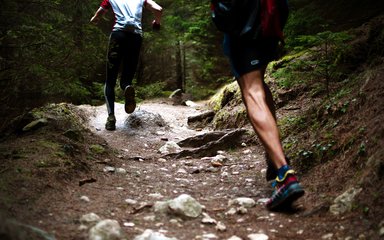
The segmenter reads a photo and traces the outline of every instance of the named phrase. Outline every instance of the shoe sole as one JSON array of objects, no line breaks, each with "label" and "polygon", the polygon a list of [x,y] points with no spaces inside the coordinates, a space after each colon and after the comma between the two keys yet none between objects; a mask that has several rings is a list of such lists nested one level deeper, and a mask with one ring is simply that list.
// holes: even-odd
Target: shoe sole
[{"label": "shoe sole", "polygon": [[273,204],[267,205],[267,208],[270,210],[275,210],[282,209],[286,208],[291,207],[292,203],[296,201],[298,199],[303,196],[305,192],[304,191],[302,187],[301,187],[299,183],[294,183],[290,185],[286,191],[287,191],[287,195],[285,198],[281,198],[281,200],[277,201],[276,200]]},{"label": "shoe sole", "polygon": [[135,91],[133,87],[131,86],[127,86],[124,92],[125,102],[125,111],[126,113],[130,113],[134,112],[135,108],[136,108],[135,95]]}]

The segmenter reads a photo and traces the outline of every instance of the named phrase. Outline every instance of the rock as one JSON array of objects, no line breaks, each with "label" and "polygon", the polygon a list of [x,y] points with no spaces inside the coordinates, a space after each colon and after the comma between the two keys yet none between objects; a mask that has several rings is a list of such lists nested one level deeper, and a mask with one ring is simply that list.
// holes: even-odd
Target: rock
[{"label": "rock", "polygon": [[182,150],[181,147],[175,142],[173,141],[169,141],[159,149],[159,152],[162,154],[166,154],[177,153],[181,151]]},{"label": "rock", "polygon": [[231,206],[235,206],[233,205],[240,206],[247,208],[251,208],[255,206],[256,204],[256,203],[253,199],[244,197],[239,197],[241,198],[232,199],[234,200],[229,200],[228,205]]},{"label": "rock", "polygon": [[219,221],[216,226],[215,229],[219,231],[223,231],[222,232],[227,230],[226,226],[221,222]]},{"label": "rock", "polygon": [[333,233],[329,233],[324,235],[320,238],[323,239],[332,239],[333,237]]},{"label": "rock", "polygon": [[262,233],[257,233],[255,234],[250,234],[247,236],[249,239],[250,240],[268,240],[269,238],[268,236]]},{"label": "rock", "polygon": [[103,171],[106,172],[115,172],[116,170],[116,168],[115,167],[107,166],[103,168]]},{"label": "rock", "polygon": [[145,216],[144,215],[143,220],[149,222],[154,222],[156,220],[156,216],[154,215],[147,215],[149,216]]},{"label": "rock", "polygon": [[152,198],[159,199],[163,198],[164,196],[162,194],[158,193],[154,193],[147,195]]},{"label": "rock", "polygon": [[237,213],[237,210],[235,208],[231,208],[224,214],[227,215],[233,215]]},{"label": "rock", "polygon": [[158,232],[154,232],[154,231],[150,229],[146,229],[142,234],[135,237],[134,240],[178,240],[175,238],[169,238]]},{"label": "rock", "polygon": [[174,199],[169,201],[169,207],[172,212],[179,215],[187,217],[194,218],[198,217],[201,214],[203,206],[188,194],[183,194]]},{"label": "rock", "polygon": [[258,199],[256,203],[262,205],[266,204],[269,200],[269,198],[260,198],[262,199]]},{"label": "rock", "polygon": [[77,130],[70,129],[66,131],[63,134],[63,135],[72,140],[77,141],[83,141],[84,139],[83,135],[82,135],[81,131]]},{"label": "rock", "polygon": [[90,200],[88,196],[81,196],[80,199],[81,200],[85,202],[90,202]]},{"label": "rock", "polygon": [[246,214],[248,212],[247,208],[243,207],[245,206],[240,206],[239,208],[238,206],[237,212],[240,214]]},{"label": "rock", "polygon": [[128,172],[123,168],[117,168],[115,169],[116,173],[121,174],[125,174]]},{"label": "rock", "polygon": [[124,200],[127,204],[132,205],[136,205],[137,204],[137,200],[131,199],[126,199]]},{"label": "rock", "polygon": [[189,116],[187,120],[187,123],[189,127],[198,128],[205,128],[213,119],[215,115],[215,112],[213,111],[206,111],[206,112],[193,116]]},{"label": "rock", "polygon": [[202,240],[217,239],[219,238],[214,234],[212,233],[206,233],[207,234],[203,234],[201,237]]},{"label": "rock", "polygon": [[35,130],[42,127],[47,125],[48,124],[48,120],[44,118],[40,118],[42,119],[38,119],[31,122],[25,126],[23,127],[22,131],[25,132]]},{"label": "rock", "polygon": [[94,213],[90,213],[83,215],[80,219],[80,223],[86,225],[94,225],[102,219],[96,214]]},{"label": "rock", "polygon": [[125,222],[124,221],[123,226],[128,227],[134,227],[135,225],[135,223],[131,222]]},{"label": "rock", "polygon": [[242,239],[236,236],[231,236],[231,237],[226,240],[242,240]]},{"label": "rock", "polygon": [[184,169],[182,168],[178,170],[177,173],[183,174],[187,174],[188,172]]},{"label": "rock", "polygon": [[92,152],[95,154],[101,154],[105,152],[106,151],[104,147],[98,144],[94,144],[89,147],[89,148],[91,151]]},{"label": "rock", "polygon": [[203,218],[201,221],[203,224],[216,224],[217,222],[216,220],[212,218],[206,213],[202,213],[204,217]]},{"label": "rock", "polygon": [[96,224],[95,226],[90,229],[89,234],[89,240],[119,240],[123,238],[123,233],[121,228],[119,224],[116,220],[106,219],[105,219]]},{"label": "rock", "polygon": [[187,100],[183,102],[186,106],[194,108],[198,106],[199,105],[194,102],[190,100]]},{"label": "rock", "polygon": [[157,201],[156,203],[155,201],[153,208],[155,213],[164,214],[168,213],[169,209],[169,201]]},{"label": "rock", "polygon": [[334,204],[330,206],[330,212],[335,215],[343,214],[344,213],[351,210],[352,208],[353,203],[354,199],[362,190],[361,188],[357,189],[356,189],[352,187],[345,192],[334,200]]},{"label": "rock", "polygon": [[380,228],[379,231],[379,236],[382,237],[384,236],[384,220],[380,222],[379,227]]},{"label": "rock", "polygon": [[146,131],[153,130],[154,133],[158,128],[163,127],[167,127],[167,125],[165,121],[160,114],[156,113],[152,113],[141,109],[138,109],[128,116],[125,122],[126,127],[133,129],[137,129],[139,130],[146,129]]}]

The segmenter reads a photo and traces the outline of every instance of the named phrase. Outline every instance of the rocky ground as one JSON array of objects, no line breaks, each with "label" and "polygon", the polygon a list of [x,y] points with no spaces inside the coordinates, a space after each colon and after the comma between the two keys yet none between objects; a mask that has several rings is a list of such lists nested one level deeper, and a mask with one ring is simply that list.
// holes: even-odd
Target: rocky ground
[{"label": "rocky ground", "polygon": [[[256,138],[245,134],[225,142],[219,142],[223,148],[206,151],[205,145],[216,141],[217,137],[196,146],[186,145],[180,148],[173,144],[192,137],[212,134],[212,130],[188,128],[187,118],[206,112],[206,106],[203,102],[191,107],[172,104],[166,100],[141,103],[133,114],[125,115],[122,104],[117,104],[117,130],[112,132],[104,130],[104,122],[106,118],[105,106],[74,106],[66,104],[54,105],[45,109],[45,113],[34,113],[42,117],[36,126],[9,135],[6,141],[2,141],[1,184],[1,214],[0,237],[6,239],[178,239],[182,240],[205,239],[379,239],[384,233],[382,217],[373,222],[359,212],[350,212],[355,194],[362,190],[353,188],[339,199],[338,204],[321,201],[329,194],[336,194],[330,189],[327,193],[317,191],[307,175],[300,176],[307,193],[294,207],[284,212],[268,212],[263,205],[273,190],[265,180],[265,170],[264,153]],[[171,153],[182,151],[195,154],[176,155]],[[27,121],[20,120],[18,124],[24,126]],[[190,142],[195,143],[199,140],[195,138]],[[101,234],[109,237],[100,238]]]}]

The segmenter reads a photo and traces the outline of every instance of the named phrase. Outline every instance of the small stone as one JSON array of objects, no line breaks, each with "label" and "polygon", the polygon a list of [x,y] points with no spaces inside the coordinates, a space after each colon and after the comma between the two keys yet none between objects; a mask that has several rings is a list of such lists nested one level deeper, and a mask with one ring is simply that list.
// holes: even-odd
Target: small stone
[{"label": "small stone", "polygon": [[221,177],[224,177],[222,178],[227,177],[229,176],[229,173],[224,171],[224,172],[221,173]]},{"label": "small stone", "polygon": [[243,154],[249,154],[253,152],[249,149],[245,150],[244,149]]},{"label": "small stone", "polygon": [[164,158],[160,158],[156,161],[160,162],[164,162],[163,163],[168,161]]},{"label": "small stone", "polygon": [[132,205],[138,204],[137,203],[137,201],[132,199],[126,199],[124,200],[127,204]]},{"label": "small stone", "polygon": [[204,216],[201,222],[204,224],[216,224],[217,222],[216,220],[212,218],[206,213],[202,213],[203,217]]},{"label": "small stone", "polygon": [[235,208],[231,208],[224,214],[227,215],[233,215],[237,213],[237,210]]},{"label": "small stone", "polygon": [[379,231],[379,235],[380,237],[384,236],[384,227],[381,227]]},{"label": "small stone", "polygon": [[266,204],[269,200],[269,198],[260,198],[262,199],[258,199],[256,203],[260,205],[262,205]]},{"label": "small stone", "polygon": [[169,201],[157,201],[156,203],[155,201],[154,207],[153,205],[154,211],[155,213],[164,214],[168,213],[169,209]]},{"label": "small stone", "polygon": [[175,142],[173,141],[169,141],[159,149],[159,152],[162,154],[167,154],[180,152],[182,150],[181,147]]},{"label": "small stone", "polygon": [[116,168],[115,170],[115,167],[107,166],[103,168],[103,171],[106,172],[115,172]]},{"label": "small stone", "polygon": [[221,222],[219,221],[216,226],[215,229],[222,232],[227,230],[226,226]]},{"label": "small stone", "polygon": [[300,229],[302,230],[298,230],[297,233],[299,235],[303,234],[304,232],[304,230]]},{"label": "small stone", "polygon": [[237,208],[237,212],[240,214],[244,214],[248,213],[248,210],[243,206],[239,206],[241,207]]},{"label": "small stone", "polygon": [[91,228],[89,232],[89,240],[101,240],[99,239],[108,240],[118,240],[122,238],[123,236],[122,230],[119,224],[116,220],[107,219],[101,221]]},{"label": "small stone", "polygon": [[184,169],[182,168],[178,170],[177,173],[183,174],[187,174],[188,172]]},{"label": "small stone", "polygon": [[81,200],[85,202],[90,202],[90,201],[89,197],[85,196],[81,196],[80,199]]},{"label": "small stone", "polygon": [[153,222],[156,220],[156,216],[154,215],[147,215],[149,216],[144,216],[143,219],[144,221]]},{"label": "small stone", "polygon": [[125,174],[128,172],[123,168],[117,168],[115,169],[116,173],[121,174]]},{"label": "small stone", "polygon": [[237,206],[241,206],[247,208],[251,208],[255,206],[256,204],[256,203],[252,198],[241,197],[231,200],[228,201],[228,205],[231,206],[235,205]]},{"label": "small stone", "polygon": [[81,215],[80,222],[81,224],[86,225],[94,224],[100,221],[101,219],[97,214],[93,213],[90,213],[86,214],[82,216]]},{"label": "small stone", "polygon": [[134,240],[178,240],[175,238],[169,238],[165,236],[161,233],[160,232],[156,232],[150,229],[146,229],[142,234],[135,237]]},{"label": "small stone", "polygon": [[132,222],[125,222],[124,221],[123,226],[128,227],[133,227],[136,225]]},{"label": "small stone", "polygon": [[329,233],[324,235],[320,238],[323,239],[332,239],[333,237],[333,233]]},{"label": "small stone", "polygon": [[194,199],[194,198],[187,194],[183,194],[174,199],[169,201],[169,207],[174,213],[182,215],[188,217],[195,218],[199,216],[201,214],[202,210],[202,205]]},{"label": "small stone", "polygon": [[159,193],[155,193],[147,195],[152,198],[159,199],[163,198],[163,195]]},{"label": "small stone", "polygon": [[352,187],[345,192],[339,196],[334,200],[334,204],[330,206],[330,212],[335,215],[343,214],[344,213],[351,210],[352,208],[353,202],[355,198],[362,190],[361,188],[357,189],[356,189]]},{"label": "small stone", "polygon": [[88,229],[89,228],[85,225],[81,224],[78,228],[79,231],[83,231]]},{"label": "small stone", "polygon": [[231,237],[226,240],[243,240],[239,237],[235,236],[231,236]]},{"label": "small stone", "polygon": [[257,233],[255,234],[250,234],[247,236],[249,239],[250,240],[268,240],[269,238],[268,236],[262,233]]},{"label": "small stone", "polygon": [[206,240],[213,239],[217,239],[218,238],[215,234],[211,233],[206,233],[208,234],[203,234],[202,239]]}]

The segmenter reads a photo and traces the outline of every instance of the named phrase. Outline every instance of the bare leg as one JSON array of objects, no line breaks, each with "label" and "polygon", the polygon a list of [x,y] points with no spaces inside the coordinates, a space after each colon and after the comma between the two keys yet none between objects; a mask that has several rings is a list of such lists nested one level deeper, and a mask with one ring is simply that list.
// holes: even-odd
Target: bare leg
[{"label": "bare leg", "polygon": [[271,111],[275,111],[273,107],[271,110],[267,101],[264,83],[264,76],[265,68],[242,75],[238,80],[242,93],[244,103],[246,107],[249,119],[254,129],[261,140],[276,169],[278,169],[287,164],[283,151],[278,130],[276,121],[274,115]]}]

